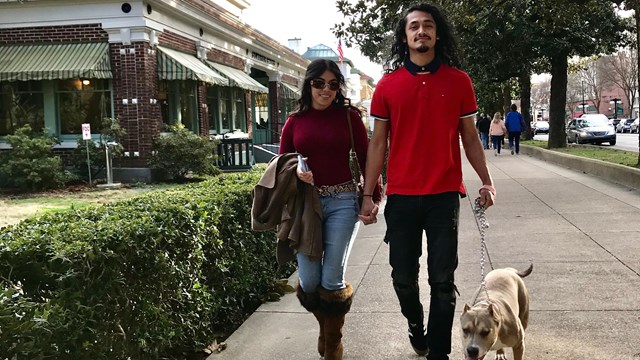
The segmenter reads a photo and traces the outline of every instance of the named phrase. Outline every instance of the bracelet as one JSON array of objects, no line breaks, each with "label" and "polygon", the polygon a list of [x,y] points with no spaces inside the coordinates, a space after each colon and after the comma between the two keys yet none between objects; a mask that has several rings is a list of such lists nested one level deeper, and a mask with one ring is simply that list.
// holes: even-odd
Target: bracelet
[{"label": "bracelet", "polygon": [[364,194],[361,196],[366,197],[373,197],[373,195],[371,194]]},{"label": "bracelet", "polygon": [[479,194],[483,189],[487,190],[492,193],[492,195],[496,196],[496,190],[493,186],[489,185],[483,185],[479,190]]}]

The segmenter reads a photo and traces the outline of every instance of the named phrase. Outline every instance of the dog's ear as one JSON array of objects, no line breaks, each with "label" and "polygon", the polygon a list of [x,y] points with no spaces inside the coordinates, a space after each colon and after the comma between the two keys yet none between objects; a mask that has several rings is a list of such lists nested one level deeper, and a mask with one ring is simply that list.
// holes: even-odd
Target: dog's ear
[{"label": "dog's ear", "polygon": [[470,309],[469,305],[467,304],[464,305],[463,314],[469,311]]},{"label": "dog's ear", "polygon": [[500,321],[501,315],[498,308],[492,303],[490,303],[488,307],[489,314],[497,321]]}]

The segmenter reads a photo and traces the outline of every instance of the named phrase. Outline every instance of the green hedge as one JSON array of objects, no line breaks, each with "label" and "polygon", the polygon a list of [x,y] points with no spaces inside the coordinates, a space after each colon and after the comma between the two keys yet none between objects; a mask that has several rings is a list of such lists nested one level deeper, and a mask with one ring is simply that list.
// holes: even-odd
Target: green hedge
[{"label": "green hedge", "polygon": [[272,282],[281,275],[275,261],[275,233],[250,231],[251,189],[261,176],[259,172],[222,177],[178,190],[151,193],[134,199],[100,207],[47,215],[0,230],[0,359],[184,359],[186,354],[210,344],[212,340],[236,327],[259,305]]}]

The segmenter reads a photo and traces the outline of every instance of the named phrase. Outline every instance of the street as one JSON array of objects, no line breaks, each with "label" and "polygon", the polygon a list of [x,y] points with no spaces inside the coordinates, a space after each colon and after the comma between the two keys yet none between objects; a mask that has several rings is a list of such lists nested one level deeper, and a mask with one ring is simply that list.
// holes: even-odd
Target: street
[{"label": "street", "polygon": [[[601,146],[604,147],[635,152],[639,152],[639,134],[631,133],[618,133],[616,137],[616,144],[612,147],[607,144]],[[534,136],[534,140],[548,141],[548,134],[539,134]]]}]

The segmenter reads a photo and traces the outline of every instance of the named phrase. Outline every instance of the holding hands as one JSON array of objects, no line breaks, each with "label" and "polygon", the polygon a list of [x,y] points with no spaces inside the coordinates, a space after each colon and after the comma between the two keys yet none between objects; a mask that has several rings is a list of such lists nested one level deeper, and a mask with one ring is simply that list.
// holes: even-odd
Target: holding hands
[{"label": "holding hands", "polygon": [[379,208],[377,204],[374,203],[371,196],[365,196],[362,202],[362,206],[360,210],[359,219],[366,225],[372,224],[377,222],[377,216]]}]

